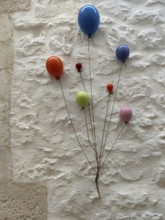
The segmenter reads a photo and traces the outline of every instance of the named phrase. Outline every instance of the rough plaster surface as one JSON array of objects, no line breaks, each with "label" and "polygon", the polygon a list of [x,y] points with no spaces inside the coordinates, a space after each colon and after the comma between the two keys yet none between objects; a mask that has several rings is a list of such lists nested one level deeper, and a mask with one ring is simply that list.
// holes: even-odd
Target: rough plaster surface
[{"label": "rough plaster surface", "polygon": [[40,220],[45,220],[47,215],[47,203],[45,203],[44,196],[46,199],[46,195],[45,186],[42,187],[36,184],[21,184],[11,183],[1,182],[0,185],[0,208],[1,206],[0,215],[0,219],[3,220]]},{"label": "rough plaster surface", "polygon": [[[25,182],[48,181],[48,220],[54,220],[165,220],[165,164],[164,160],[165,154],[165,121],[164,117],[165,107],[165,76],[164,72],[165,58],[165,4],[163,0],[130,1],[126,0],[122,1],[88,1],[34,0],[29,11],[13,13],[12,22],[14,34],[14,71],[12,81],[11,104],[11,138],[13,173],[14,181]],[[75,62],[83,62],[83,75],[86,86],[89,91],[89,78],[87,38],[82,35],[77,24],[77,15],[79,8],[87,3],[92,3],[98,8],[101,18],[100,28],[94,37],[89,41],[91,59],[94,107],[98,145],[100,144],[106,106],[107,93],[104,86],[110,82],[116,84],[120,69],[120,65],[116,60],[114,53],[117,46],[121,43],[127,44],[132,49],[126,70],[123,66],[115,107],[112,118],[111,131],[106,149],[106,154],[114,142],[122,126],[118,118],[119,109],[123,106],[129,106],[133,109],[134,115],[131,123],[125,127],[115,147],[103,168],[100,180],[101,200],[98,199],[94,183],[94,176],[77,143],[67,114],[58,81],[50,79],[45,69],[45,61],[51,55],[57,55],[64,61],[65,73],[61,79],[69,108],[76,130],[86,152],[92,162],[94,162],[93,154],[88,146],[83,112],[78,107],[75,102],[75,93],[83,89],[79,74],[75,71]]]},{"label": "rough plaster surface", "polygon": [[29,5],[30,1],[12,1],[0,0],[0,61],[1,59],[0,66],[0,220],[34,220],[39,219],[43,220],[47,219],[47,189],[45,184],[37,183],[34,184],[20,183],[13,182],[12,175],[12,171],[13,169],[11,161],[10,136],[10,98],[11,78],[13,70],[13,32],[10,18],[11,12],[19,9],[23,10],[27,10],[27,5]]}]

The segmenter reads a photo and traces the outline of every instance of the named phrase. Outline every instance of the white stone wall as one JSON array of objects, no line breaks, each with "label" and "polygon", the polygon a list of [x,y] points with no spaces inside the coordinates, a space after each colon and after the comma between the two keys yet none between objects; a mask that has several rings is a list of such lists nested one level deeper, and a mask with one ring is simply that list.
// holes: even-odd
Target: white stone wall
[{"label": "white stone wall", "polygon": [[[13,173],[14,180],[20,182],[35,182],[46,181],[48,186],[48,220],[161,220],[165,219],[165,134],[165,76],[164,72],[165,60],[165,2],[161,0],[107,1],[41,0],[32,0],[30,10],[25,12],[17,12],[13,14],[12,20],[14,35],[14,68],[11,91],[11,138]],[[119,120],[118,112],[121,107],[130,106],[133,110],[134,115],[130,124],[125,127],[115,147],[102,170],[99,184],[102,197],[98,199],[94,181],[94,175],[77,142],[69,120],[60,88],[59,82],[49,77],[45,68],[45,60],[52,55],[56,55],[64,61],[64,73],[61,79],[69,108],[76,130],[86,152],[92,162],[94,162],[93,154],[87,143],[87,139],[84,115],[75,102],[75,94],[83,89],[80,77],[75,68],[75,64],[80,61],[83,65],[83,76],[89,92],[88,46],[87,39],[80,31],[77,22],[77,15],[80,7],[90,2],[97,7],[100,13],[101,21],[99,29],[95,35],[90,41],[94,110],[96,121],[96,129],[98,145],[100,145],[106,107],[107,92],[105,87],[107,83],[111,82],[116,85],[120,69],[120,64],[115,57],[115,49],[119,44],[124,43],[128,45],[131,51],[130,58],[127,64],[127,68],[123,67],[116,101],[112,117],[112,122],[106,152],[110,149],[120,131],[122,124]],[[113,101],[112,95],[111,105]]]}]

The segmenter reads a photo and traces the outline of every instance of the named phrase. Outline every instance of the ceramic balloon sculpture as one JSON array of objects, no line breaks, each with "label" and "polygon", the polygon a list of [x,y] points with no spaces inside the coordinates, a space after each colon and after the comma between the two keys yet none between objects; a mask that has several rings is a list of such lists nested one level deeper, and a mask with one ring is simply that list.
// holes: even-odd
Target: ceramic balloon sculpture
[{"label": "ceramic balloon sculpture", "polygon": [[58,81],[59,80],[63,72],[63,63],[60,58],[59,58],[56,56],[52,56],[48,58],[46,62],[46,68],[48,72],[50,75],[51,76],[55,77]]},{"label": "ceramic balloon sculpture", "polygon": [[131,108],[128,107],[124,107],[120,109],[120,118],[123,122],[128,123],[132,118],[133,113],[132,112]]},{"label": "ceramic balloon sculpture", "polygon": [[108,85],[107,83],[107,90],[109,93],[110,94],[114,93],[113,92],[113,84],[109,83]]},{"label": "ceramic balloon sculpture", "polygon": [[[54,77],[58,80],[61,90],[69,120],[76,138],[79,146],[87,161],[93,170],[95,174],[95,184],[99,199],[101,196],[99,188],[99,179],[101,175],[101,169],[106,165],[107,167],[106,161],[109,156],[121,134],[125,125],[121,126],[121,129],[115,140],[110,143],[113,143],[108,153],[107,149],[108,144],[109,146],[108,137],[112,120],[117,93],[119,86],[119,84],[123,63],[126,67],[125,63],[129,57],[130,51],[127,45],[123,44],[119,45],[116,49],[116,57],[121,63],[121,67],[118,76],[117,82],[114,86],[111,82],[106,85],[107,95],[105,113],[103,128],[99,127],[96,128],[97,123],[96,122],[97,118],[95,113],[96,109],[93,100],[93,89],[92,85],[93,81],[91,60],[93,55],[90,51],[90,42],[89,38],[93,36],[97,31],[99,27],[100,21],[100,17],[99,12],[95,6],[91,5],[86,5],[81,7],[78,14],[78,23],[81,30],[84,34],[88,36],[88,56],[88,61],[89,81],[87,87],[85,84],[86,80],[85,76],[81,74],[83,69],[82,62],[76,62],[75,67],[80,76],[80,79],[84,90],[77,93],[75,97],[75,100],[79,107],[85,111],[81,111],[81,113],[84,114],[84,123],[81,117],[78,119],[81,120],[79,129],[83,132],[84,127],[86,127],[85,135],[82,136],[83,140],[81,140],[74,125],[74,121],[72,117],[69,111],[68,102],[65,96],[65,92],[68,93],[70,87],[65,91],[63,88],[63,83],[60,79],[63,72],[63,63],[59,57],[55,56],[50,56],[46,61],[46,68],[50,76]],[[119,114],[121,121],[127,124],[131,119],[133,114],[131,108],[127,107],[122,107]],[[86,151],[86,146],[87,142],[89,147],[92,151],[90,152],[94,152],[92,162]],[[101,111],[101,121],[104,112]],[[97,128],[99,132],[99,137],[97,137]],[[112,101],[112,107],[110,111],[110,105]],[[114,98],[110,97],[114,93]],[[77,118],[78,117],[73,117],[76,121]],[[89,94],[85,91],[90,91]],[[84,67],[84,74],[86,69]],[[75,85],[78,86],[79,82]],[[115,91],[113,91],[115,86]],[[87,109],[83,108],[87,107]],[[97,86],[97,80],[96,83]]]},{"label": "ceramic balloon sculpture", "polygon": [[99,26],[100,20],[99,12],[98,12],[97,8],[91,5],[86,5],[82,7],[79,12],[78,17],[78,23],[80,27],[80,28],[84,34],[85,34],[89,37],[90,37],[95,34],[95,33],[97,30]]},{"label": "ceramic balloon sculpture", "polygon": [[82,64],[81,63],[77,63],[75,66],[78,72],[81,73],[82,69]]},{"label": "ceramic balloon sculpture", "polygon": [[119,45],[116,50],[116,55],[117,59],[121,61],[123,63],[125,63],[128,58],[130,53],[130,48],[129,50],[128,46],[123,44],[124,45]]},{"label": "ceramic balloon sculpture", "polygon": [[76,101],[81,108],[85,108],[89,103],[90,102],[90,98],[87,92],[83,91],[79,92],[78,92],[76,96]]}]

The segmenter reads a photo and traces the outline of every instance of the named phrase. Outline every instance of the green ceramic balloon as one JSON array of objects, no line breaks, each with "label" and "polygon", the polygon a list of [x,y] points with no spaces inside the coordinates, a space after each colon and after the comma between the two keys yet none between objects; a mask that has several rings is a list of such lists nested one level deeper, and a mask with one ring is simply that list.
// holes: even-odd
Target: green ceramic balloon
[{"label": "green ceramic balloon", "polygon": [[79,92],[78,92],[76,96],[76,101],[80,107],[84,108],[85,107],[89,104],[90,100],[90,98],[87,92],[83,91]]}]

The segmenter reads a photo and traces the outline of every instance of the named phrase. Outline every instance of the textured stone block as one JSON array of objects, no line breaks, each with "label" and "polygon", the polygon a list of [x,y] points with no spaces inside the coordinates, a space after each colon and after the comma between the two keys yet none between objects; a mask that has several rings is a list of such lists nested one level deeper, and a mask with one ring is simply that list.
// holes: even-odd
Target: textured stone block
[{"label": "textured stone block", "polygon": [[0,3],[0,12],[11,12],[19,10],[28,10],[30,8],[30,4],[31,0],[1,0]]},{"label": "textured stone block", "polygon": [[9,87],[10,83],[11,71],[9,70],[3,70],[1,71],[0,72],[0,126],[0,148],[3,147],[8,147],[9,145],[9,126],[9,102],[8,104],[9,96]]},{"label": "textured stone block", "polygon": [[0,182],[0,220],[46,220],[47,218],[47,192],[46,187],[35,184],[18,184],[12,183]]},{"label": "textured stone block", "polygon": [[157,169],[157,173],[155,179],[156,184],[162,187],[165,187],[165,165],[162,165],[161,167]]},{"label": "textured stone block", "polygon": [[0,181],[7,181],[11,179],[11,171],[12,167],[11,160],[11,153],[9,148],[7,147],[0,147]]},{"label": "textured stone block", "polygon": [[[10,134],[9,113],[9,106],[10,106],[8,102],[9,100],[9,90],[11,74],[11,71],[6,69],[7,70],[1,70],[0,73],[0,180],[4,180],[3,181],[11,179],[11,152],[9,148],[10,142],[9,138]],[[1,58],[4,54],[2,53],[3,51],[0,52],[0,56]],[[6,36],[8,36],[11,34],[6,33]],[[8,61],[11,63],[11,62],[9,59]]]},{"label": "textured stone block", "polygon": [[7,103],[0,103],[0,148],[8,145],[9,143],[9,104]]},{"label": "textured stone block", "polygon": [[2,103],[4,99],[6,103],[6,99],[9,99],[9,88],[11,75],[11,71],[9,70],[4,70],[0,71],[0,99],[1,103]]},{"label": "textured stone block", "polygon": [[1,26],[0,31],[0,42],[5,42],[9,40],[11,40],[12,36],[12,32],[11,23],[10,23],[8,15],[3,14],[1,15],[0,16],[0,22]]},{"label": "textured stone block", "polygon": [[[0,181],[5,181],[10,180],[12,176],[11,173],[12,169],[11,158],[11,151],[9,147],[10,142],[9,137],[9,120],[8,122],[9,115],[8,108],[7,111],[6,109],[7,113],[2,113],[2,105],[0,105]],[[5,112],[5,107],[3,110]]]},{"label": "textured stone block", "polygon": [[12,56],[13,56],[12,53],[13,53],[12,48],[10,42],[7,41],[3,43],[0,43],[0,49],[1,47],[0,56],[0,61],[1,59],[0,65],[0,69],[2,69],[11,68],[12,66],[13,61]]}]

